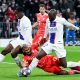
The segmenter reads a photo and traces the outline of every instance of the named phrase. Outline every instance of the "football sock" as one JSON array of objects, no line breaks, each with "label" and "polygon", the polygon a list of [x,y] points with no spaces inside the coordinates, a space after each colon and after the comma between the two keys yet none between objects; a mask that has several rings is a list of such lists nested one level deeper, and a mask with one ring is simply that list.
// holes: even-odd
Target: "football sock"
[{"label": "football sock", "polygon": [[1,54],[0,55],[0,62],[2,62],[4,60],[5,56]]},{"label": "football sock", "polygon": [[32,69],[36,67],[38,63],[39,60],[36,58],[34,58],[29,66],[29,68],[32,72]]},{"label": "football sock", "polygon": [[69,61],[71,62],[67,62],[67,67],[73,67],[80,66],[80,63],[76,62],[75,62]]},{"label": "football sock", "polygon": [[15,61],[18,66],[20,66],[20,58],[17,56],[18,57],[14,58]]}]

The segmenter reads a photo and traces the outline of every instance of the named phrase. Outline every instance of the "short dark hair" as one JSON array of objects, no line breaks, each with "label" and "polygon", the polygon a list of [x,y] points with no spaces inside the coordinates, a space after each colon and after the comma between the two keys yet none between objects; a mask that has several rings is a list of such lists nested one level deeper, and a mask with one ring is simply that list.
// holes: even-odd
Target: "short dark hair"
[{"label": "short dark hair", "polygon": [[40,4],[39,7],[44,7],[45,9],[45,4]]},{"label": "short dark hair", "polygon": [[52,21],[56,18],[57,10],[53,9],[51,9],[48,14],[50,21]]},{"label": "short dark hair", "polygon": [[15,11],[16,10],[19,12],[23,12],[24,11],[22,7],[16,7]]},{"label": "short dark hair", "polygon": [[52,9],[48,12],[53,13],[57,13],[57,10],[56,9]]}]

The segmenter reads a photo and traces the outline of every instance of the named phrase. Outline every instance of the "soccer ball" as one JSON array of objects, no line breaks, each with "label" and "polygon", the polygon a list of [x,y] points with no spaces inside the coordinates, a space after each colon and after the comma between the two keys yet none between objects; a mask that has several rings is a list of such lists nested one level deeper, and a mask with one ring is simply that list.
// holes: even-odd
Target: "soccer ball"
[{"label": "soccer ball", "polygon": [[29,68],[24,67],[22,70],[23,77],[24,76],[26,76],[27,77],[30,73],[31,72]]}]

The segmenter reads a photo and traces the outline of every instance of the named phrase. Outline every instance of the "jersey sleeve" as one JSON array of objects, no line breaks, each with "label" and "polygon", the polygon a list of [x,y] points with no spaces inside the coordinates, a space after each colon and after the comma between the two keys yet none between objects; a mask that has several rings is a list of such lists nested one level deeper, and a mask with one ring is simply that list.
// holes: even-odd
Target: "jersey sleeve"
[{"label": "jersey sleeve", "polygon": [[21,35],[23,36],[24,40],[28,42],[28,41],[31,42],[32,40],[32,28],[30,20],[28,18],[24,18],[24,20],[22,20],[22,28]]},{"label": "jersey sleeve", "polygon": [[76,26],[69,22],[64,18],[60,19],[62,24],[67,26],[68,27],[72,27],[76,30],[79,30],[79,27]]},{"label": "jersey sleeve", "polygon": [[23,21],[23,26],[24,30],[28,30],[26,29],[31,28],[31,24],[30,20],[26,19]]}]

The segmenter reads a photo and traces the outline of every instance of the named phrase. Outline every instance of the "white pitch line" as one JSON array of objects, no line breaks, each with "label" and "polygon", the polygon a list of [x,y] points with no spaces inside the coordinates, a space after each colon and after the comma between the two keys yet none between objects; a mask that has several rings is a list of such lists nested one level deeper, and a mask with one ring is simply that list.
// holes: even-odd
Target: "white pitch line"
[{"label": "white pitch line", "polygon": [[17,63],[6,62],[2,62],[2,64],[15,64]]}]

